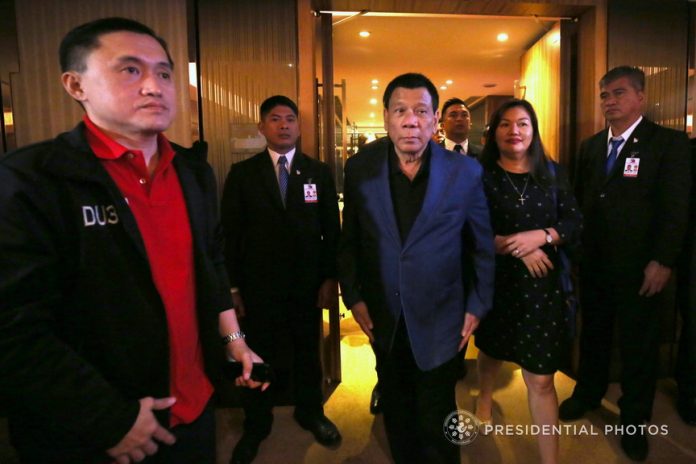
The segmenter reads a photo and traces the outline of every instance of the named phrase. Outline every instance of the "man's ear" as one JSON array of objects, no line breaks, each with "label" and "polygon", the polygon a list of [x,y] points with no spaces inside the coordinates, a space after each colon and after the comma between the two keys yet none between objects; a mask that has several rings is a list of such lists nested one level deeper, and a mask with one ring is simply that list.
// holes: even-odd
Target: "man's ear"
[{"label": "man's ear", "polygon": [[64,88],[69,95],[74,99],[80,102],[84,101],[86,98],[84,91],[81,84],[81,75],[74,71],[67,71],[62,74],[61,79]]}]

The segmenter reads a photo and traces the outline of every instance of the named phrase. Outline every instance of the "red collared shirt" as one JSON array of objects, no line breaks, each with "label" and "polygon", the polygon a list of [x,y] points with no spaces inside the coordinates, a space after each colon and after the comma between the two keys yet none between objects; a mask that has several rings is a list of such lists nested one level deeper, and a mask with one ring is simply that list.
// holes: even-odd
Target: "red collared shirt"
[{"label": "red collared shirt", "polygon": [[135,218],[146,249],[154,283],[161,297],[166,313],[168,325],[170,349],[170,394],[178,399],[171,409],[170,426],[194,421],[200,415],[212,394],[213,388],[204,371],[202,349],[198,331],[192,237],[188,213],[184,197],[176,171],[172,163],[175,153],[164,134],[158,134],[159,161],[154,173],[150,176],[141,151],[127,149],[106,135],[85,115],[86,137],[90,146],[125,198]]}]

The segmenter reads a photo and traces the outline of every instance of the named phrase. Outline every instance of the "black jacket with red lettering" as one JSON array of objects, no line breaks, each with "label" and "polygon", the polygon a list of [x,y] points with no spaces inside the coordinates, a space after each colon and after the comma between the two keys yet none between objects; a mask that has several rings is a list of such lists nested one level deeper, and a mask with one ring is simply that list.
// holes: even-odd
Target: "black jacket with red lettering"
[{"label": "black jacket with red lettering", "polygon": [[[152,279],[145,248],[134,217],[114,182],[94,155],[85,138],[83,124],[53,140],[19,149],[0,158],[0,398],[7,407],[12,441],[25,460],[44,462],[89,462],[104,456],[104,451],[117,443],[131,429],[139,410],[138,398],[149,396],[159,398],[169,396],[169,348],[166,312]],[[176,152],[173,162],[185,197],[193,238],[198,322],[208,376],[215,380],[224,354],[218,336],[218,313],[232,307],[222,251],[214,176],[199,145],[186,149],[173,145]],[[167,424],[167,411],[159,414],[160,422]]]}]

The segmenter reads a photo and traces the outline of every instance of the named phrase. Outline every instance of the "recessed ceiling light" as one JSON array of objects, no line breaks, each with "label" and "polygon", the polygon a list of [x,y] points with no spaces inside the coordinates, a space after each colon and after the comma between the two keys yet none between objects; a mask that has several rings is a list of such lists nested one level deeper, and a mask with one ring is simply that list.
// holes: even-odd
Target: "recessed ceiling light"
[{"label": "recessed ceiling light", "polygon": [[378,103],[377,99],[375,98],[371,98],[369,101],[370,104],[375,105]]},{"label": "recessed ceiling light", "polygon": [[371,83],[373,84],[377,84],[380,82],[376,79],[372,79]]},{"label": "recessed ceiling light", "polygon": [[373,85],[371,86],[372,90],[376,90],[378,89],[378,85]]},{"label": "recessed ceiling light", "polygon": [[293,63],[288,63],[288,67],[293,67],[294,66]]},{"label": "recessed ceiling light", "polygon": [[507,33],[502,32],[497,35],[497,39],[499,42],[503,42],[507,41],[509,37]]},{"label": "recessed ceiling light", "polygon": [[366,38],[370,36],[372,34],[368,31],[360,31],[359,34],[360,37]]},{"label": "recessed ceiling light", "polygon": [[446,79],[446,84],[448,85],[452,85],[453,83],[454,82],[450,79],[448,79],[447,81]]},{"label": "recessed ceiling light", "polygon": [[376,113],[373,112],[369,113],[370,118],[375,118],[375,114]]},{"label": "recessed ceiling light", "polygon": [[441,85],[440,88],[442,90],[446,90],[447,88],[447,86],[445,85]]}]

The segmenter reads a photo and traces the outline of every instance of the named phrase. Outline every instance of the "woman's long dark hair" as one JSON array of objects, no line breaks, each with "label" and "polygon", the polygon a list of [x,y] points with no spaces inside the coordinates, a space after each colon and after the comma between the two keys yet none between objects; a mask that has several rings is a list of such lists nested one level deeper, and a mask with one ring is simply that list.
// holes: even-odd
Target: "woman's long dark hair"
[{"label": "woman's long dark hair", "polygon": [[497,109],[491,117],[484,147],[481,158],[482,165],[488,169],[493,169],[501,155],[496,140],[496,131],[501,122],[503,114],[508,110],[515,107],[520,107],[529,114],[533,130],[532,140],[527,152],[530,166],[530,175],[534,181],[545,189],[551,187],[555,182],[554,176],[549,172],[548,165],[549,159],[547,156],[539,134],[538,119],[533,107],[527,100],[513,99],[506,102]]}]

